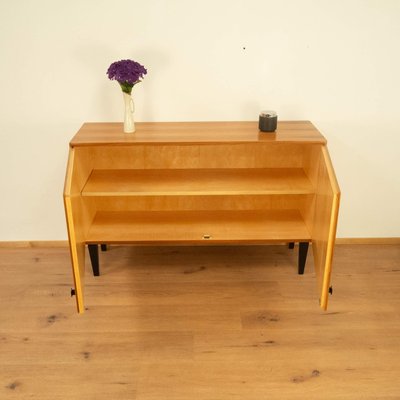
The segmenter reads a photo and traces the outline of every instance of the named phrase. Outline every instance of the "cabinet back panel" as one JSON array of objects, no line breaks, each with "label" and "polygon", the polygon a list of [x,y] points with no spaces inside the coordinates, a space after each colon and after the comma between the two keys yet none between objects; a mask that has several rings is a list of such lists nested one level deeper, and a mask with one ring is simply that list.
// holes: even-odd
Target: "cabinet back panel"
[{"label": "cabinet back panel", "polygon": [[123,210],[130,211],[153,210],[165,211],[182,210],[248,210],[295,209],[300,210],[304,219],[304,210],[308,209],[312,203],[314,195],[262,195],[256,196],[252,195],[222,196],[217,195],[215,196],[157,196],[123,197],[119,196],[115,197],[93,197],[97,211],[119,211]]},{"label": "cabinet back panel", "polygon": [[99,169],[160,169],[187,168],[191,169],[199,168],[303,168],[303,159],[308,153],[305,145],[293,143],[272,143],[268,144],[258,143],[241,144],[200,144],[160,145],[154,144],[123,146],[97,146],[90,149],[93,155],[94,168]]}]

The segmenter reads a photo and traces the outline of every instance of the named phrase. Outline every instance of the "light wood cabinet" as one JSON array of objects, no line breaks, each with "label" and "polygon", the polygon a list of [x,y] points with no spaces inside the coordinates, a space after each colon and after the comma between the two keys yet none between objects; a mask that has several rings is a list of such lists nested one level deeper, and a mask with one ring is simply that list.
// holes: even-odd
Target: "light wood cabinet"
[{"label": "light wood cabinet", "polygon": [[294,242],[312,243],[315,269],[318,285],[318,296],[321,307],[326,310],[327,305],[340,193],[326,145],[326,140],[310,122],[280,122],[276,134],[260,133],[255,122],[138,123],[136,134],[122,134],[122,123],[85,123],[71,141],[64,193],[64,199],[78,312],[84,312],[83,285],[86,244],[189,244],[193,245],[242,244],[260,244]]}]

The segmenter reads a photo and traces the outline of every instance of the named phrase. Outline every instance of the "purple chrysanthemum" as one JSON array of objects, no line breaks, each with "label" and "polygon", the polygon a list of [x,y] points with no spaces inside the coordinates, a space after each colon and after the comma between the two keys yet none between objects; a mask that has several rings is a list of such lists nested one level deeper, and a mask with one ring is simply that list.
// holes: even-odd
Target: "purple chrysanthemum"
[{"label": "purple chrysanthemum", "polygon": [[108,79],[118,81],[123,91],[130,94],[134,85],[140,81],[147,72],[146,68],[137,62],[127,59],[129,60],[123,60],[117,61],[111,64],[107,71]]}]

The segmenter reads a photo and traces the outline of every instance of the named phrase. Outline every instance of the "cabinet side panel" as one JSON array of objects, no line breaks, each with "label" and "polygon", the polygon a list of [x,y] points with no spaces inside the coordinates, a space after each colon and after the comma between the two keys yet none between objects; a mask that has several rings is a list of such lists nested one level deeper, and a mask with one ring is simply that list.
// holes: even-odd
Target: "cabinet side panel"
[{"label": "cabinet side panel", "polygon": [[73,275],[78,312],[82,313],[84,311],[83,298],[83,282],[85,267],[85,238],[95,214],[94,201],[90,199],[84,201],[80,194],[83,187],[92,169],[92,158],[90,154],[90,149],[70,149],[64,193],[64,204],[67,223],[71,257]]},{"label": "cabinet side panel", "polygon": [[[303,162],[303,169],[311,184],[313,188],[315,194],[317,191],[319,175],[321,152],[321,145],[304,145]],[[314,218],[315,212],[316,196],[308,196],[307,202],[302,210],[302,214],[305,222],[311,234],[314,228]]]},{"label": "cabinet side panel", "polygon": [[64,204],[67,224],[69,243],[73,277],[75,289],[77,308],[78,312],[82,313],[84,309],[83,300],[83,290],[82,285],[84,276],[85,256],[85,244],[79,240],[79,229],[76,229],[74,214],[76,207],[73,206],[73,201],[71,197],[65,195],[64,200]]},{"label": "cabinet side panel", "polygon": [[331,271],[334,242],[335,242],[337,220],[340,194],[329,156],[328,152],[325,146],[321,146],[320,150],[321,154],[319,161],[318,182],[317,191],[315,199],[315,205],[314,222],[312,232],[312,238],[314,259],[315,271],[318,283],[318,288],[320,296],[320,304],[323,309],[327,309]]},{"label": "cabinet side panel", "polygon": [[321,150],[321,145],[306,145],[305,148],[303,162],[303,169],[311,183],[316,190],[318,184],[319,172],[319,167],[320,159],[322,155]]}]

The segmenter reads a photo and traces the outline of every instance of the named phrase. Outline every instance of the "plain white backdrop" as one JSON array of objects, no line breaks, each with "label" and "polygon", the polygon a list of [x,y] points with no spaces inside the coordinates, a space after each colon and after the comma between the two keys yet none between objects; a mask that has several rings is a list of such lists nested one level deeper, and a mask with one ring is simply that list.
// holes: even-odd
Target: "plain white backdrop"
[{"label": "plain white backdrop", "polygon": [[122,96],[118,84],[107,79],[106,72],[110,62],[130,57],[146,66],[149,72],[143,82],[135,87],[136,121],[256,120],[261,109],[275,109],[281,120],[311,120],[326,137],[342,193],[337,237],[400,237],[400,1],[396,0],[144,0],[68,0],[26,0],[4,1],[0,1],[0,188],[0,240],[60,240],[67,239],[62,197],[69,141],[84,121],[122,121],[123,113]]}]

